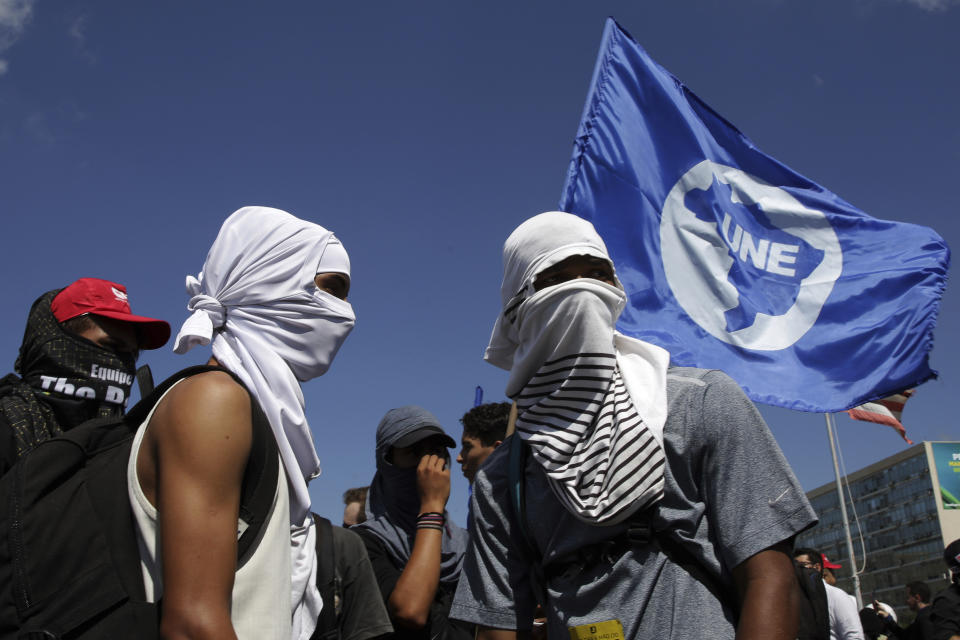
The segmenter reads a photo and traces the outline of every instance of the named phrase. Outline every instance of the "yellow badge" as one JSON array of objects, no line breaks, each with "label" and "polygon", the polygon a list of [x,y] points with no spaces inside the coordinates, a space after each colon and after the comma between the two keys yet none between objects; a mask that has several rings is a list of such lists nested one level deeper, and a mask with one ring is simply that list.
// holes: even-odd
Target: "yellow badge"
[{"label": "yellow badge", "polygon": [[601,622],[586,624],[573,627],[569,627],[569,631],[571,640],[624,640],[623,628],[619,620],[614,619]]}]

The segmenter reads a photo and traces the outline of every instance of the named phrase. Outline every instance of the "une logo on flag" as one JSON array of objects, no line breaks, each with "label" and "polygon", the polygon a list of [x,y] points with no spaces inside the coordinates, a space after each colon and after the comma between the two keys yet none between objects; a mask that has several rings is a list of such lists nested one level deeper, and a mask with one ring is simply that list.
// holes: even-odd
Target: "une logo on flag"
[{"label": "une logo on flag", "polygon": [[661,256],[667,281],[679,304],[698,325],[714,337],[729,344],[753,350],[772,351],[789,348],[813,327],[843,268],[843,255],[837,235],[823,212],[805,206],[791,194],[741,170],[705,159],[686,172],[675,184],[666,199],[660,221]]},{"label": "une logo on flag", "polygon": [[590,219],[606,243],[630,302],[616,324],[621,333],[667,348],[675,365],[725,370],[755,401],[808,411],[843,411],[915,386],[936,375],[927,362],[949,262],[949,248],[940,236],[929,228],[875,219],[768,155],[654,60],[610,18],[606,26],[558,208]]}]

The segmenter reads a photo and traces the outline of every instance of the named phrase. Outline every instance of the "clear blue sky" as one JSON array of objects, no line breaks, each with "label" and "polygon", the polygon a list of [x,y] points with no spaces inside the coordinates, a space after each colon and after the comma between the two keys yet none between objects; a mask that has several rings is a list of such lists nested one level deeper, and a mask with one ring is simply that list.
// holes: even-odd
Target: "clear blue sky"
[{"label": "clear blue sky", "polygon": [[[3,214],[3,310],[0,314],[0,363],[12,370],[28,307],[40,293],[88,275],[126,283],[135,312],[167,318],[176,330],[185,317],[184,276],[197,272],[223,218],[244,204],[274,205],[333,229],[351,252],[357,326],[328,375],[305,386],[307,410],[325,471],[311,486],[317,511],[339,520],[342,490],[371,480],[375,426],[386,409],[410,402],[428,407],[459,438],[459,416],[472,405],[475,385],[483,385],[488,400],[501,400],[506,375],[480,360],[499,306],[500,248],[506,236],[523,218],[556,207],[606,15],[613,15],[659,61],[766,151],[876,217],[932,226],[955,248],[960,246],[956,190],[960,151],[960,4],[955,0],[758,0],[646,2],[575,1],[475,2],[166,2],[0,0],[0,204]],[[921,387],[903,415],[912,439],[959,439],[955,408],[960,372],[960,301],[948,285],[931,360],[942,377]],[[811,489],[832,479],[823,416],[764,407],[764,414],[805,488]],[[850,471],[905,447],[892,429],[839,417],[841,444]],[[208,349],[177,357],[168,348],[144,354],[158,378],[206,358]],[[464,523],[467,484],[455,468],[451,512]]]}]

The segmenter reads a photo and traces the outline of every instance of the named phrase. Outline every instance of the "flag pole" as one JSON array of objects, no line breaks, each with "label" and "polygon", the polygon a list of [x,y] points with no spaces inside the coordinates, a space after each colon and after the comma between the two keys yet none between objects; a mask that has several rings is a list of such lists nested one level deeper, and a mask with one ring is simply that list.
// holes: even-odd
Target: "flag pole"
[{"label": "flag pole", "polygon": [[860,581],[856,561],[843,490],[837,455],[837,445],[835,441],[833,416],[829,413],[824,413],[835,473],[837,491],[844,529],[852,578],[854,587],[854,593],[857,603],[858,610],[863,609],[864,605],[860,587]]}]

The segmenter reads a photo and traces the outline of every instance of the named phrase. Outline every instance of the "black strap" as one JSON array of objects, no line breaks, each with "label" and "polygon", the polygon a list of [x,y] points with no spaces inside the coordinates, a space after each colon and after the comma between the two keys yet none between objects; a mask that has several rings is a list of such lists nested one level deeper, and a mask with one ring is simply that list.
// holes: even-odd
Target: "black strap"
[{"label": "black strap", "polygon": [[336,569],[335,546],[333,538],[333,526],[329,520],[314,513],[313,517],[317,527],[316,536],[316,549],[318,561],[316,583],[323,601],[323,605],[317,623],[317,627],[310,640],[338,640],[339,634],[335,607],[336,589]]},{"label": "black strap", "polygon": [[139,367],[136,371],[136,378],[141,398],[148,396],[154,390],[154,381],[150,367],[146,364]]},{"label": "black strap", "polygon": [[534,591],[539,600],[539,604],[546,605],[547,601],[547,583],[544,573],[542,561],[542,555],[536,547],[527,525],[526,514],[525,475],[527,461],[529,453],[525,443],[520,436],[515,433],[509,437],[508,480],[510,499],[514,520],[520,533],[522,548],[528,560],[528,564],[533,570],[532,578]]},{"label": "black strap", "polygon": [[260,536],[261,529],[265,526],[275,497],[278,481],[286,481],[279,479],[279,453],[276,441],[268,420],[259,404],[251,393],[251,414],[252,432],[251,451],[244,474],[241,490],[240,516],[248,526],[238,539],[238,558],[243,559]]}]

